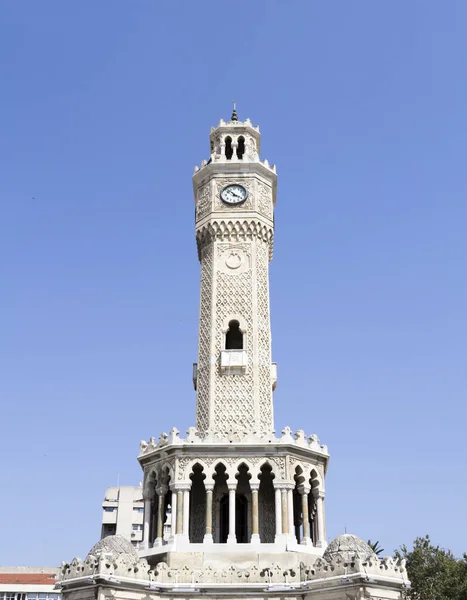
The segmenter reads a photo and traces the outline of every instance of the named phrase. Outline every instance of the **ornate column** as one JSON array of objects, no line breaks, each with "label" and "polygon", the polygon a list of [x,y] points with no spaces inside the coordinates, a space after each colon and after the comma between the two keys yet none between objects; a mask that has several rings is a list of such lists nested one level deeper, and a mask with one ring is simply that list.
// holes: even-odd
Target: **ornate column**
[{"label": "ornate column", "polygon": [[292,484],[287,484],[287,488],[288,520],[288,532],[289,542],[298,542],[295,535],[294,524],[294,516],[293,495],[293,491],[296,485]]},{"label": "ornate column", "polygon": [[143,533],[143,549],[145,550],[149,549],[150,526],[151,520],[152,502],[152,498],[144,498],[144,510]]},{"label": "ornate column", "polygon": [[275,543],[279,540],[282,534],[282,508],[281,495],[281,491],[280,487],[276,486],[275,487]]},{"label": "ornate column", "polygon": [[191,484],[186,484],[183,488],[183,535],[189,540],[189,526],[190,504],[190,495]]},{"label": "ornate column", "polygon": [[183,490],[179,486],[176,487],[177,499],[177,503],[176,526],[176,535],[183,535]]},{"label": "ornate column", "polygon": [[237,482],[228,484],[229,498],[229,532],[228,534],[227,543],[233,544],[237,543],[235,530],[236,526],[235,520],[236,514],[236,492]]},{"label": "ornate column", "polygon": [[281,493],[281,512],[282,530],[282,534],[288,534],[288,514],[287,503],[288,505],[287,498],[287,490],[284,486],[280,489]]},{"label": "ornate column", "polygon": [[170,485],[170,489],[172,492],[172,512],[171,535],[172,542],[176,533],[177,521],[177,515],[178,497],[177,490],[175,485]]},{"label": "ornate column", "polygon": [[167,492],[167,486],[161,486],[155,490],[159,498],[158,499],[157,522],[156,538],[153,546],[159,546],[163,544],[163,526],[164,514],[165,496]]},{"label": "ornate column", "polygon": [[258,502],[259,494],[259,483],[251,483],[250,481],[250,486],[252,498],[252,530],[251,543],[260,543],[259,526],[259,500]]},{"label": "ornate column", "polygon": [[206,526],[205,533],[203,541],[205,543],[213,543],[212,526],[213,514],[212,516],[213,496],[214,483],[205,483],[206,499],[206,511],[205,520]]},{"label": "ornate column", "polygon": [[313,490],[313,494],[316,500],[316,539],[315,546],[320,548],[324,548],[327,546],[326,537],[325,523],[324,502],[325,492],[318,489]]},{"label": "ornate column", "polygon": [[237,153],[238,144],[235,138],[232,141],[232,148],[233,152],[231,160],[233,161],[237,161],[238,160]]},{"label": "ornate column", "polygon": [[299,488],[299,492],[301,496],[302,505],[303,525],[303,538],[300,544],[307,545],[312,545],[310,534],[309,510],[308,505],[308,495],[310,491],[310,487],[301,485]]}]

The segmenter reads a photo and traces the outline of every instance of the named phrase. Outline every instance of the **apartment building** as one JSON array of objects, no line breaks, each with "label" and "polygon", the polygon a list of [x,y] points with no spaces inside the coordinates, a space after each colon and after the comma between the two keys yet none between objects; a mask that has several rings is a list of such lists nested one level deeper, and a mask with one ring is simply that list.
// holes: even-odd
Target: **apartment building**
[{"label": "apartment building", "polygon": [[54,588],[60,576],[60,569],[56,567],[0,567],[0,600],[61,600],[61,595]]},{"label": "apartment building", "polygon": [[138,547],[143,538],[144,509],[143,494],[143,488],[140,486],[123,486],[119,487],[110,487],[106,489],[103,505],[101,539],[111,535],[120,535],[131,541],[134,546]]}]

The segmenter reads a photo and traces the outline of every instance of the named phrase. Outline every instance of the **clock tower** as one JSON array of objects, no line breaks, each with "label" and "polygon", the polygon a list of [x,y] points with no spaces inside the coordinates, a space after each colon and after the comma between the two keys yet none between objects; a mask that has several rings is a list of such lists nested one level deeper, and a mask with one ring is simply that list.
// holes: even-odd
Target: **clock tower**
[{"label": "clock tower", "polygon": [[270,438],[274,432],[272,394],[276,381],[276,365],[271,362],[271,338],[268,269],[272,256],[274,227],[273,216],[276,197],[276,168],[259,159],[260,143],[259,128],[252,125],[249,119],[239,122],[235,109],[229,122],[222,121],[210,132],[210,159],[195,170],[193,181],[196,216],[196,235],[201,271],[198,362],[194,367],[193,379],[197,394],[196,415],[196,426],[200,436],[218,440],[241,441],[253,435],[258,438]]},{"label": "clock tower", "polygon": [[197,594],[213,600],[250,596],[262,600],[284,598],[310,600],[342,600],[355,597],[379,600],[397,600],[406,584],[405,564],[390,557],[380,561],[372,549],[359,537],[344,533],[327,545],[325,509],[325,476],[330,455],[315,434],[307,436],[302,428],[294,433],[286,425],[277,436],[274,431],[272,394],[276,383],[276,367],[271,361],[271,339],[268,271],[273,249],[274,209],[276,198],[276,169],[260,157],[260,132],[248,119],[240,123],[234,108],[230,121],[221,120],[210,132],[210,157],[194,172],[195,226],[201,273],[198,360],[193,369],[193,380],[197,395],[196,424],[182,437],[177,429],[140,442],[139,462],[143,471],[143,541],[137,548],[119,535],[106,537],[93,547],[84,561],[77,559],[62,565],[62,600],[86,600],[99,597],[140,600],[172,600],[176,596],[191,599]]}]

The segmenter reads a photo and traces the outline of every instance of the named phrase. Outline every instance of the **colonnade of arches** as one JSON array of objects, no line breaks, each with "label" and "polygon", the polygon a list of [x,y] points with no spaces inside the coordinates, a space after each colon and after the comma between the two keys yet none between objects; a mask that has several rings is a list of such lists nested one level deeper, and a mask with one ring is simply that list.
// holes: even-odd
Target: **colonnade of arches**
[{"label": "colonnade of arches", "polygon": [[217,152],[226,160],[243,160],[248,148],[253,150],[256,146],[256,145],[254,140],[243,135],[236,136],[234,135],[227,135],[220,140],[216,145],[212,139],[211,142],[211,154]]},{"label": "colonnade of arches", "polygon": [[192,464],[188,477],[182,482],[175,482],[170,468],[166,467],[158,473],[153,472],[145,487],[145,505],[143,546],[147,548],[159,546],[181,536],[191,543],[245,544],[250,543],[273,543],[285,538],[289,542],[325,547],[324,493],[318,474],[314,469],[306,473],[299,465],[294,469],[293,480],[283,481],[277,478],[271,465],[266,461],[258,471],[243,462],[233,471],[220,460],[213,469],[208,469],[199,462]]}]

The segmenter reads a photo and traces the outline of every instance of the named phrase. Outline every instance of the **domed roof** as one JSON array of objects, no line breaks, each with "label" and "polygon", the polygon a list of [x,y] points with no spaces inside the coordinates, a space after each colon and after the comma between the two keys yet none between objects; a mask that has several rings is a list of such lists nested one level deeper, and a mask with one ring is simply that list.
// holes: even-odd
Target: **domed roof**
[{"label": "domed roof", "polygon": [[341,554],[347,560],[351,561],[358,557],[362,562],[370,558],[377,558],[377,556],[369,545],[364,540],[357,536],[350,534],[342,534],[334,539],[327,547],[323,555],[324,559],[329,561],[333,559],[337,554]]},{"label": "domed roof", "polygon": [[88,556],[92,555],[96,557],[102,554],[111,554],[113,559],[123,554],[129,555],[136,560],[138,560],[139,556],[137,551],[131,543],[131,542],[122,536],[118,535],[112,535],[104,538],[97,542],[89,552]]}]

